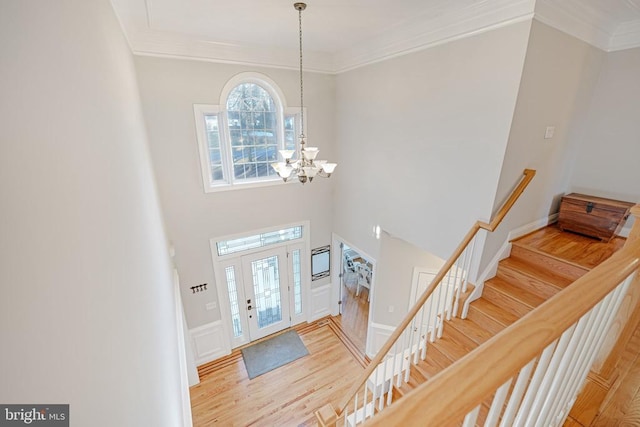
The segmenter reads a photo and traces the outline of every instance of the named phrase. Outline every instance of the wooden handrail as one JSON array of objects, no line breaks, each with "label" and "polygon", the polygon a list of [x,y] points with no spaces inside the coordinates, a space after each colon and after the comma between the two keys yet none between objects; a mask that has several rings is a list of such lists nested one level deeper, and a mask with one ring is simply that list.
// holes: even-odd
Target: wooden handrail
[{"label": "wooden handrail", "polygon": [[461,419],[536,356],[629,276],[640,269],[640,239],[616,253],[607,260],[519,320],[407,395],[402,400],[371,419],[367,426],[405,426],[448,425]]},{"label": "wooden handrail", "polygon": [[492,232],[500,223],[504,217],[528,185],[535,175],[536,171],[529,169],[525,169],[523,173],[524,177],[498,212],[495,217],[489,224],[478,221],[473,225],[462,241],[438,272],[420,298],[409,311],[402,321],[396,328],[359,378],[349,390],[349,391],[339,403],[336,411],[338,415],[342,414],[352,398],[364,384],[396,342],[413,319],[425,303],[472,240],[480,229],[485,229]]},{"label": "wooden handrail", "polygon": [[525,169],[523,173],[524,177],[498,212],[489,224],[482,222],[478,223],[480,227],[488,231],[493,232],[498,226],[509,211],[526,188],[537,172],[531,169]]}]

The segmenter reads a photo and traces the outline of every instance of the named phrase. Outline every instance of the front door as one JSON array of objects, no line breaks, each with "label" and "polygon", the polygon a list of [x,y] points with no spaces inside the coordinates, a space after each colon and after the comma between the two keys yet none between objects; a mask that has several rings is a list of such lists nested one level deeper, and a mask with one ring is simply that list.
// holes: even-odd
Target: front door
[{"label": "front door", "polygon": [[250,340],[253,341],[291,326],[287,261],[287,249],[283,247],[248,255],[242,257],[243,285]]}]

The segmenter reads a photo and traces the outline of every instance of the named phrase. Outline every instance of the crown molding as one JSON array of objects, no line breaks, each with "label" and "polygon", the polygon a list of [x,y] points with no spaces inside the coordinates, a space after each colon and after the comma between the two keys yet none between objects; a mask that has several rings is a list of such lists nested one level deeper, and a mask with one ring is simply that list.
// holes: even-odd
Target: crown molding
[{"label": "crown molding", "polygon": [[474,35],[533,18],[535,0],[495,0],[491,2],[477,2],[467,7],[446,13],[431,19],[419,16],[410,22],[405,24],[357,46],[338,52],[334,57],[336,73],[344,72],[373,63]]},{"label": "crown molding", "polygon": [[[288,49],[263,46],[251,46],[229,43],[208,41],[185,35],[152,30],[144,28],[129,26],[127,32],[130,45],[135,55],[164,57],[212,62],[299,70],[299,53],[297,49]],[[324,73],[334,73],[332,54],[317,52],[305,52],[305,58],[304,71]]]},{"label": "crown molding", "polygon": [[611,34],[604,28],[596,24],[592,18],[587,16],[579,7],[572,5],[571,1],[565,1],[560,7],[558,2],[543,1],[537,1],[535,13],[535,18],[541,22],[575,37],[602,50],[608,51],[611,37]]},{"label": "crown molding", "polygon": [[[533,18],[584,41],[605,51],[616,51],[640,46],[640,19],[616,25],[612,16],[603,11],[587,7],[582,0],[484,0],[469,2],[453,10],[457,2],[450,2],[451,7],[434,14],[418,14],[409,21],[388,29],[377,36],[366,41],[334,53],[305,51],[304,71],[334,74],[341,73],[370,64],[474,35]],[[153,18],[149,0],[144,3],[136,13],[141,16],[144,11],[144,19],[119,19],[132,52],[137,55],[175,58],[263,67],[297,70],[299,66],[298,49],[277,48],[264,45],[249,45],[231,42],[213,42],[191,35],[152,30],[149,25]]]},{"label": "crown molding", "polygon": [[565,0],[561,1],[537,0],[535,15],[536,19],[559,30],[567,33],[589,44],[608,52],[632,48],[640,46],[640,20],[626,22],[619,25],[609,16],[602,12],[586,9],[579,0]]},{"label": "crown molding", "polygon": [[627,49],[640,47],[640,20],[624,23],[618,26],[611,39],[609,47],[609,51],[617,51]]},{"label": "crown molding", "polygon": [[[532,18],[535,0],[494,0],[490,1],[474,2],[471,6],[448,12],[434,18],[419,16],[366,42],[334,54],[319,52],[305,52],[305,71],[336,74],[369,64],[473,35],[524,20]],[[133,53],[137,55],[165,57],[288,69],[298,69],[298,50],[213,42],[182,34],[174,34],[142,27],[128,22],[126,34]]]}]

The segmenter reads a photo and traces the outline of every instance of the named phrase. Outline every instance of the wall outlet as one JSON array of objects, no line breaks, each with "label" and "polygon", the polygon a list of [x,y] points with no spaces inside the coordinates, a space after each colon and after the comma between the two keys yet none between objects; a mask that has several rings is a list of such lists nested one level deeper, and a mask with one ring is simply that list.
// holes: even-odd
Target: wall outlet
[{"label": "wall outlet", "polygon": [[216,308],[217,307],[217,303],[214,301],[215,302],[210,302],[205,305],[206,310],[212,310]]}]

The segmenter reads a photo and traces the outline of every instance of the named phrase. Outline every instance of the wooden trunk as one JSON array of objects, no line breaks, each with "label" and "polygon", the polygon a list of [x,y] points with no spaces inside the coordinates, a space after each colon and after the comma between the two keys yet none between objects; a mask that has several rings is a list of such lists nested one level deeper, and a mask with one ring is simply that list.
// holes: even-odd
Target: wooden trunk
[{"label": "wooden trunk", "polygon": [[586,195],[576,193],[572,193],[562,198],[558,224],[561,229],[578,233],[608,242],[621,230],[629,214],[631,208],[635,204],[626,202]]}]

